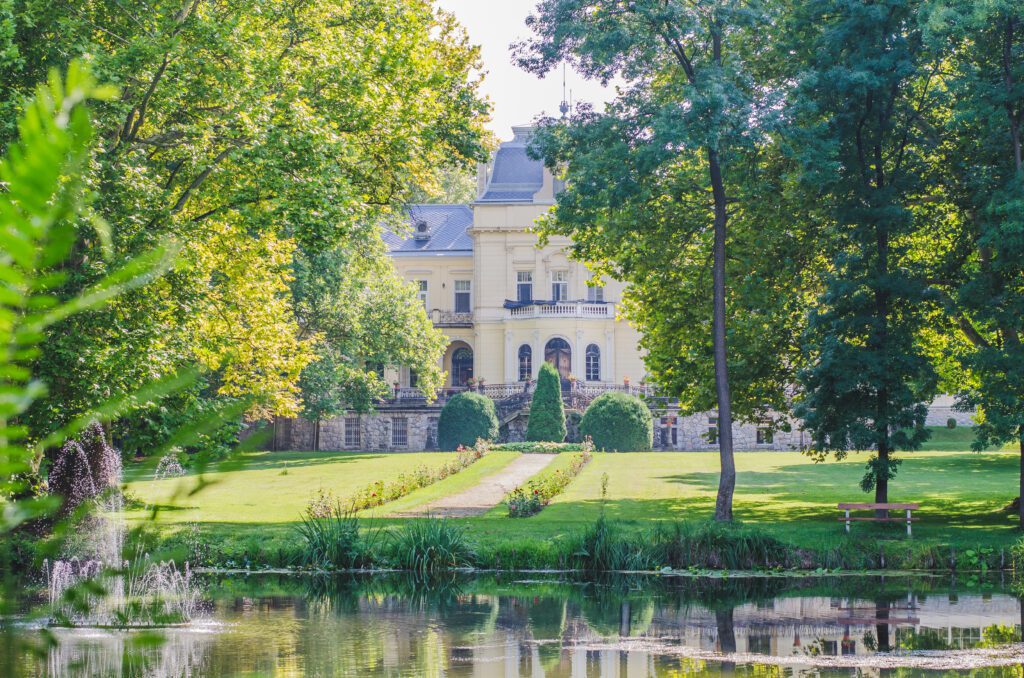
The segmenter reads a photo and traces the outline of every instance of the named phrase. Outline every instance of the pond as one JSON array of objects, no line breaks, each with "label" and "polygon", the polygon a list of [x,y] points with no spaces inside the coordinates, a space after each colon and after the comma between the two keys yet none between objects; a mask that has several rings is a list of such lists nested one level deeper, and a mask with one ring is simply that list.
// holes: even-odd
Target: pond
[{"label": "pond", "polygon": [[[947,675],[1020,676],[1024,653],[1020,644],[1021,604],[1003,581],[954,580],[949,577],[616,577],[601,581],[579,581],[565,575],[456,576],[423,584],[397,574],[340,577],[258,574],[209,574],[202,577],[204,609],[198,622],[162,630],[163,642],[156,644],[149,633],[88,629],[51,629],[59,643],[38,655],[18,649],[14,663],[23,674],[43,676],[152,676],[158,678],[209,676],[587,676],[765,675],[774,676]],[[39,629],[25,618],[16,627],[23,639],[37,638]]]}]

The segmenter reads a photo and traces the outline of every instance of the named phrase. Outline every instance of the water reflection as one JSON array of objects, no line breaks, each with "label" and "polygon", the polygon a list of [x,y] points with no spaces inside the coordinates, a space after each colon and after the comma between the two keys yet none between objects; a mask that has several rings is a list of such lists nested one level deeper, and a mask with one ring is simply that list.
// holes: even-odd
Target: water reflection
[{"label": "water reflection", "polygon": [[[208,577],[209,620],[185,628],[167,630],[162,646],[137,646],[136,635],[82,630],[57,632],[61,643],[41,660],[26,653],[20,658],[25,675],[178,677],[256,675],[281,676],[538,676],[803,675],[919,675],[926,670],[986,667],[978,675],[1021,675],[1019,646],[991,655],[980,649],[1020,639],[1021,605],[999,582],[980,591],[964,590],[955,582],[938,578],[726,579],[623,578],[597,583],[557,579],[523,580],[512,577],[454,578],[422,585],[397,575],[354,578],[255,576]],[[903,666],[893,674],[886,664]]]}]

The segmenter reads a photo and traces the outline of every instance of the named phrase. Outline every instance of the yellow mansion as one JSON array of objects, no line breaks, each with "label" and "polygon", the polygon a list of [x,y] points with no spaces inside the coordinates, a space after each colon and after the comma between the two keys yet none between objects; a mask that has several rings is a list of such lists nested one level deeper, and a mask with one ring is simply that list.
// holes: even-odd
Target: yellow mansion
[{"label": "yellow mansion", "polygon": [[[411,236],[385,235],[397,272],[418,286],[421,299],[437,327],[451,339],[442,361],[451,386],[460,387],[473,380],[493,384],[526,382],[536,377],[542,360],[553,362],[565,380],[602,384],[641,380],[644,374],[636,330],[616,317],[616,303],[621,298],[622,283],[606,279],[603,286],[588,285],[591,275],[584,265],[566,258],[567,237],[553,238],[544,248],[537,248],[537,237],[530,230],[536,220],[552,206],[560,183],[540,162],[526,155],[531,127],[515,127],[513,140],[503,143],[488,164],[479,166],[477,200],[469,205],[417,205],[410,208]],[[404,370],[395,377],[402,387],[414,386],[415,376]]]},{"label": "yellow mansion", "polygon": [[[274,449],[436,450],[438,415],[450,394],[470,387],[495,400],[503,440],[523,440],[533,385],[543,360],[555,364],[562,377],[566,408],[580,413],[594,397],[610,389],[649,394],[636,330],[616,316],[623,283],[607,279],[602,287],[588,284],[592,276],[585,266],[567,258],[568,238],[553,238],[542,248],[530,227],[554,204],[560,181],[526,153],[532,127],[516,127],[512,140],[501,144],[489,163],[478,168],[477,198],[471,205],[416,205],[409,208],[410,232],[383,234],[398,273],[416,285],[425,308],[450,340],[442,359],[448,382],[436,401],[428,404],[408,368],[389,368],[385,378],[397,388],[370,413],[352,413],[314,423],[296,418],[274,422]],[[714,412],[682,414],[673,400],[649,399],[655,421],[655,448],[685,450],[714,449],[717,444],[718,420]],[[797,422],[787,430],[775,430],[761,423],[733,423],[733,437],[737,450],[779,450],[803,448],[805,440]],[[956,415],[969,425],[969,415],[954,412],[950,403],[934,403],[928,424]]]}]

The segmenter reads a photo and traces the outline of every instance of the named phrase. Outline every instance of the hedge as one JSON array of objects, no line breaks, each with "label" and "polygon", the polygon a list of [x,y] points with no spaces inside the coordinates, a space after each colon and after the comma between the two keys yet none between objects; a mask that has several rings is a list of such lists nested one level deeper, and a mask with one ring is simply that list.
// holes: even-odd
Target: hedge
[{"label": "hedge", "polygon": [[582,435],[591,437],[594,445],[598,450],[621,451],[651,451],[653,440],[653,424],[651,412],[643,401],[637,397],[617,392],[607,392],[596,398],[585,411],[580,427]]},{"label": "hedge", "polygon": [[553,453],[578,452],[584,449],[584,443],[560,443],[541,441],[513,442],[494,445],[490,448],[496,451],[505,451],[522,453],[526,454],[531,453]]},{"label": "hedge", "polygon": [[472,392],[462,392],[452,397],[443,407],[438,420],[438,447],[443,450],[454,450],[461,446],[467,447],[475,445],[478,439],[492,441],[498,437],[498,422],[493,401],[484,395]]},{"label": "hedge", "polygon": [[532,398],[526,436],[528,441],[563,442],[567,434],[565,414],[561,394],[561,385],[559,373],[551,363],[545,362],[541,366],[535,391]]}]

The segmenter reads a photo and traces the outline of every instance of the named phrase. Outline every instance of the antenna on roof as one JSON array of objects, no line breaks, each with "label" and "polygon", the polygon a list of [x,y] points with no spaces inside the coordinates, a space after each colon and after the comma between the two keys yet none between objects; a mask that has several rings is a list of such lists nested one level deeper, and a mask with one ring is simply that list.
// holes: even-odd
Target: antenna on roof
[{"label": "antenna on roof", "polygon": [[566,98],[566,66],[563,61],[563,96],[560,104],[559,109],[563,118],[568,114],[571,108],[570,104]]}]

